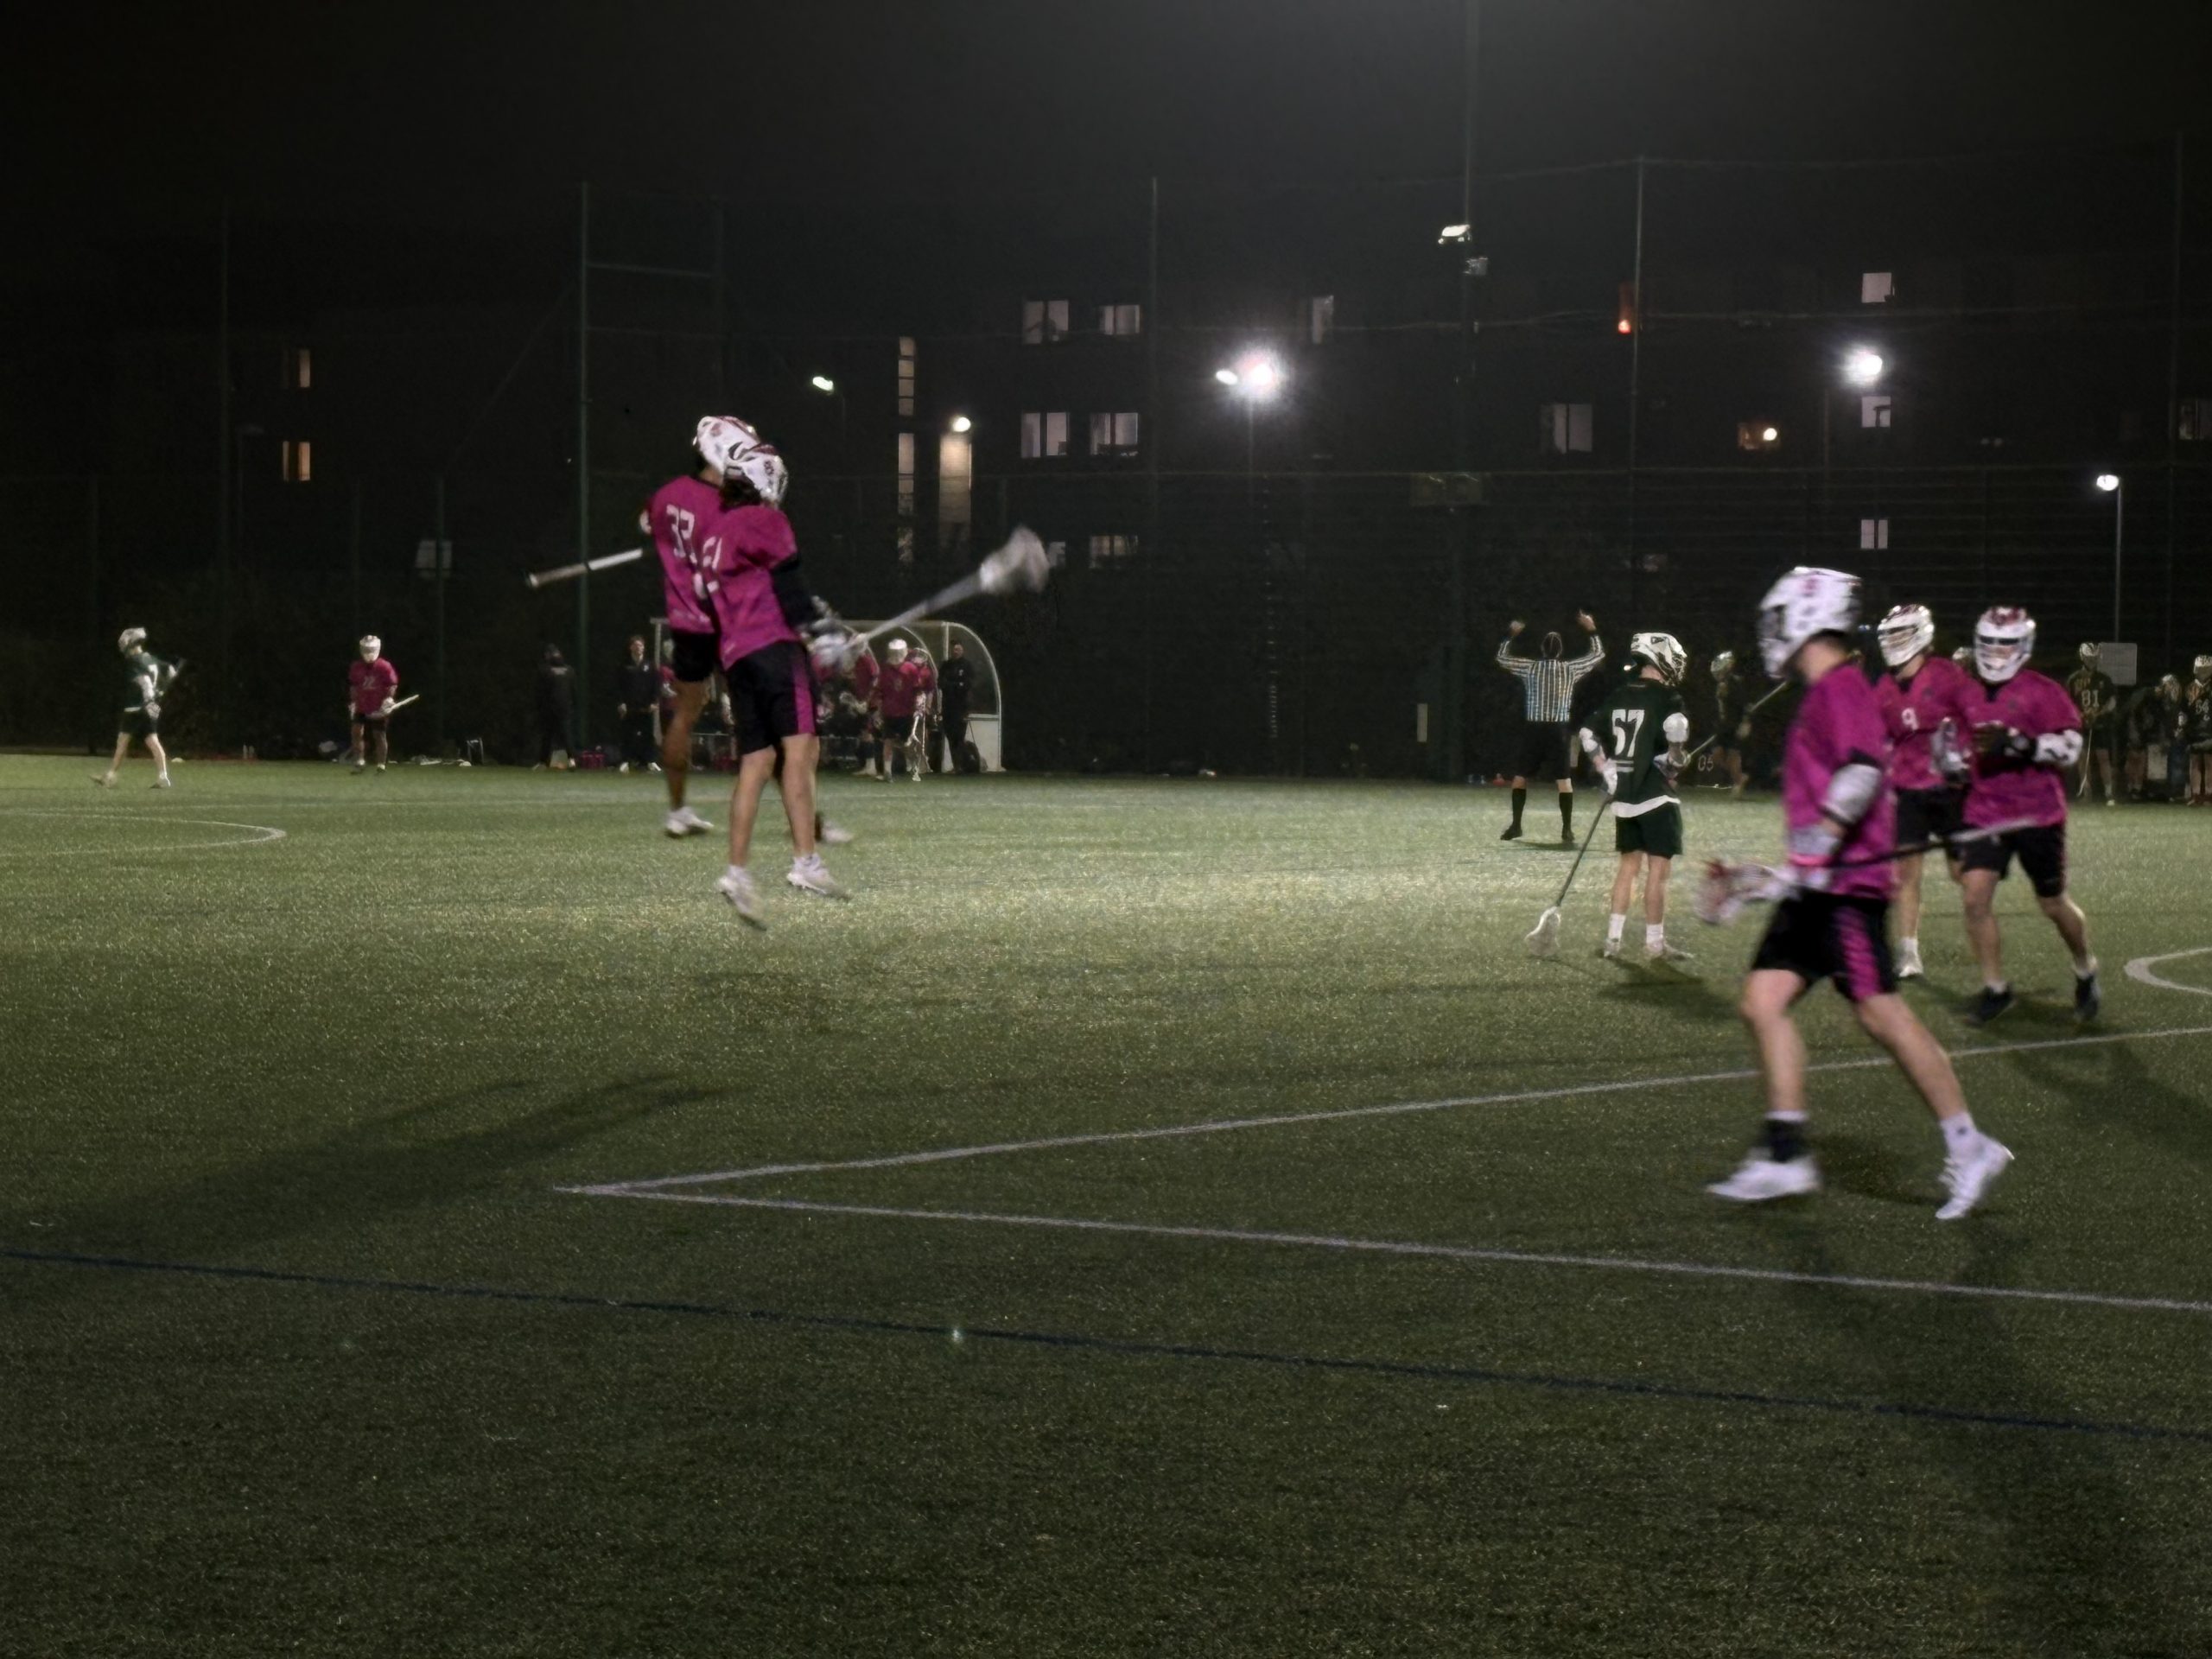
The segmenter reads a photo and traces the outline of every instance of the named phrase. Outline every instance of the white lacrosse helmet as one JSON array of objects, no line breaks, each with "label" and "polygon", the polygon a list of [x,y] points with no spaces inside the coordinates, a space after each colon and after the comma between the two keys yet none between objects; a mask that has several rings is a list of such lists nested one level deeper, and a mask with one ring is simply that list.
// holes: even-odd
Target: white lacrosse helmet
[{"label": "white lacrosse helmet", "polygon": [[365,662],[373,662],[379,657],[381,649],[381,639],[374,634],[368,634],[362,637],[357,644],[361,660]]},{"label": "white lacrosse helmet", "polygon": [[1936,630],[1931,612],[1924,605],[1909,604],[1892,607],[1877,626],[1876,635],[1885,664],[1891,668],[1900,667],[1931,648]]},{"label": "white lacrosse helmet", "polygon": [[908,642],[903,639],[895,638],[888,642],[886,653],[888,659],[894,665],[904,662],[908,653]]},{"label": "white lacrosse helmet", "polygon": [[143,643],[148,637],[147,630],[142,627],[130,627],[124,630],[119,635],[118,644],[119,652],[128,653],[133,647]]},{"label": "white lacrosse helmet", "polygon": [[1670,634],[1656,632],[1645,632],[1633,634],[1628,645],[1630,655],[1658,670],[1665,683],[1671,686],[1679,684],[1688,667],[1687,654],[1681,644]]},{"label": "white lacrosse helmet", "polygon": [[1732,671],[1736,664],[1733,651],[1723,651],[1713,658],[1710,672],[1716,678]]},{"label": "white lacrosse helmet", "polygon": [[1797,566],[1775,582],[1761,603],[1759,638],[1764,670],[1770,678],[1782,679],[1798,649],[1816,635],[1829,632],[1848,636],[1856,626],[1859,612],[1859,581],[1854,575],[1823,568]]},{"label": "white lacrosse helmet", "polygon": [[779,506],[788,487],[789,475],[785,461],[772,447],[760,444],[736,454],[722,469],[727,476],[733,474],[751,485],[765,505]]},{"label": "white lacrosse helmet", "polygon": [[750,423],[736,416],[709,416],[701,418],[695,431],[694,447],[704,461],[726,474],[734,470],[736,457],[747,449],[760,447],[761,442],[759,433]]},{"label": "white lacrosse helmet", "polygon": [[2079,658],[2086,667],[2095,668],[2101,659],[2101,647],[2094,642],[2083,642],[2079,647]]},{"label": "white lacrosse helmet", "polygon": [[2200,655],[2195,658],[2192,666],[2193,677],[2200,683],[2212,683],[2212,655]]},{"label": "white lacrosse helmet", "polygon": [[2015,607],[1992,607],[1977,621],[1974,639],[1975,670],[1986,683],[2006,683],[2027,664],[2033,650],[2036,631],[2035,620],[2024,608]]}]

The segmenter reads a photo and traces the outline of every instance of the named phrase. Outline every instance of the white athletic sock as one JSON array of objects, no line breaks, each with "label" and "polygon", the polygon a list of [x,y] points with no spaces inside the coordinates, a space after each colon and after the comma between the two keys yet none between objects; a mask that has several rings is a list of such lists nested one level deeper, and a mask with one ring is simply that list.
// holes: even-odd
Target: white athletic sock
[{"label": "white athletic sock", "polygon": [[1904,937],[1900,939],[1900,949],[1905,954],[1918,955],[1919,943],[1916,937]]},{"label": "white athletic sock", "polygon": [[725,876],[731,879],[745,878],[748,874],[745,866],[731,864],[726,867]]},{"label": "white athletic sock", "polygon": [[2074,971],[2078,979],[2086,979],[2094,975],[2098,970],[2098,963],[2092,953],[2085,961],[2077,959],[2074,964]]},{"label": "white athletic sock", "polygon": [[1940,1120],[1940,1127],[1949,1147],[1955,1152],[1967,1150],[1978,1140],[1979,1135],[1969,1112],[1962,1112],[1954,1116]]},{"label": "white athletic sock", "polygon": [[1665,938],[1663,924],[1647,924],[1645,930],[1645,942],[1647,948],[1655,948],[1662,944]]},{"label": "white athletic sock", "polygon": [[1619,943],[1624,937],[1626,918],[1625,913],[1615,913],[1609,916],[1607,940],[1611,943]]},{"label": "white athletic sock", "polygon": [[1991,981],[1985,977],[1985,990],[1995,994],[2003,994],[2008,992],[2010,988],[2009,981],[1999,982]]}]

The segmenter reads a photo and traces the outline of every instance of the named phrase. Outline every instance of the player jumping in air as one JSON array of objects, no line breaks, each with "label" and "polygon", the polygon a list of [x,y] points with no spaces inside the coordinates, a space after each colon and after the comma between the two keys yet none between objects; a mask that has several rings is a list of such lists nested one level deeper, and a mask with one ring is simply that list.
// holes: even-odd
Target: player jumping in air
[{"label": "player jumping in air", "polygon": [[388,721],[399,681],[396,667],[381,655],[381,640],[372,633],[357,642],[358,659],[347,665],[347,702],[355,773],[364,772],[368,764],[366,739],[373,734],[376,747],[375,770],[385,772],[388,759]]},{"label": "player jumping in air", "polygon": [[675,706],[663,728],[662,763],[669,804],[663,827],[671,838],[710,832],[714,826],[685,804],[694,727],[706,703],[720,652],[711,575],[704,563],[702,547],[707,528],[721,510],[721,471],[709,456],[709,431],[753,430],[734,417],[709,416],[700,421],[693,442],[702,459],[695,473],[673,478],[653,494],[640,517],[640,527],[652,537],[663,569],[664,605],[673,642],[671,665],[675,681]]},{"label": "player jumping in air", "polygon": [[1764,665],[1771,677],[1794,676],[1808,688],[1786,738],[1782,774],[1789,858],[1784,870],[1769,873],[1759,893],[1777,904],[1745,982],[1739,1009],[1754,1038],[1765,1081],[1767,1108],[1763,1140],[1731,1177],[1707,1188],[1724,1200],[1757,1202],[1819,1191],[1820,1173],[1805,1141],[1807,1049],[1791,1016],[1795,1003],[1815,982],[1827,977],[1852,1004],[1862,1028],[1887,1051],[1934,1113],[1945,1141],[1947,1201],[1936,1212],[1945,1221],[1967,1216],[2012,1160],[2010,1151],[1975,1128],[1948,1057],[1897,992],[1885,929],[1896,813],[1884,769],[1885,728],[1872,689],[1853,662],[1853,633],[1859,620],[1859,580],[1840,571],[1801,568],[1786,574],[1764,597],[1759,628]]},{"label": "player jumping in air", "polygon": [[97,786],[111,787],[134,736],[141,740],[158,770],[151,788],[172,788],[166,753],[159,739],[160,699],[172,684],[182,664],[164,663],[144,648],[148,632],[140,626],[124,629],[117,643],[124,660],[125,689],[118,735],[108,768],[92,779]]},{"label": "player jumping in air", "polygon": [[2000,606],[1985,612],[1975,626],[1974,651],[1978,683],[1970,704],[1974,752],[1965,816],[1970,829],[2025,825],[1967,845],[1961,860],[1967,931],[1983,972],[1983,991],[1966,1017],[1972,1025],[1983,1026],[2011,1008],[2016,998],[2003,969],[2001,942],[1993,906],[1997,887],[2017,856],[2038,902],[2068,947],[2075,976],[2075,1020],[2094,1020],[2101,1007],[2096,962],[2088,941],[2086,918],[2068,893],[2066,849],[2067,796],[2064,774],[2082,755],[2080,714],[2060,683],[2028,667],[2037,629],[2024,609]]},{"label": "player jumping in air", "polygon": [[721,507],[702,531],[701,552],[720,636],[720,659],[735,715],[740,764],[732,794],[728,865],[716,887],[741,919],[754,926],[765,925],[764,910],[746,863],[760,795],[781,758],[781,793],[793,841],[795,859],[785,879],[800,891],[840,899],[846,892],[826,871],[817,849],[814,790],[817,749],[815,677],[798,629],[813,626],[826,613],[801,580],[795,532],[780,508],[789,474],[779,454],[744,423],[710,421],[701,425],[700,451],[721,473]]},{"label": "player jumping in air", "polygon": [[1644,957],[1653,963],[1687,961],[1690,954],[1667,943],[1664,928],[1666,897],[1672,861],[1681,855],[1683,841],[1681,813],[1674,783],[1681,768],[1689,726],[1678,689],[1688,659],[1680,642],[1664,632],[1641,632],[1631,637],[1629,651],[1638,664],[1636,673],[1595,709],[1580,733],[1580,742],[1604,779],[1613,808],[1618,861],[1603,957],[1612,961],[1620,958],[1628,911],[1639,873],[1644,880]]},{"label": "player jumping in air", "polygon": [[1591,614],[1579,612],[1576,621],[1590,639],[1586,651],[1573,659],[1561,659],[1565,644],[1558,632],[1548,632],[1542,641],[1541,658],[1524,658],[1513,652],[1512,643],[1526,628],[1522,620],[1513,620],[1496,654],[1497,664],[1520,681],[1524,693],[1526,721],[1517,772],[1512,779],[1511,820],[1500,839],[1515,840],[1522,837],[1522,816],[1529,779],[1548,773],[1557,779],[1563,844],[1573,844],[1573,747],[1572,709],[1576,685],[1603,664],[1604,648]]},{"label": "player jumping in air", "polygon": [[[1954,660],[1933,654],[1934,620],[1926,606],[1901,604],[1885,615],[1875,632],[1888,674],[1874,683],[1891,744],[1890,781],[1897,791],[1897,844],[1900,848],[1942,846],[1952,878],[1958,880],[1958,854],[1948,845],[1964,826],[1963,776],[1947,776],[1936,750],[1938,734],[1948,720],[1955,734],[1970,728],[1974,681]],[[1898,979],[1925,977],[1919,941],[1925,853],[1912,851],[1897,860],[1898,942],[1896,967]]]}]

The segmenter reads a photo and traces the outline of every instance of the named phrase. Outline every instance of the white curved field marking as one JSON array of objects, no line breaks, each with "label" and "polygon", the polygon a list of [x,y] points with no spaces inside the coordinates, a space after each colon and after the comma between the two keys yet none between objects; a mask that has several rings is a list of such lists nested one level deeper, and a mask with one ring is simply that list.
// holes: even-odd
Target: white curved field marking
[{"label": "white curved field marking", "polygon": [[2158,965],[2171,962],[2212,954],[2212,944],[2133,959],[2126,963],[2125,971],[2127,977],[2145,984],[2163,988],[2205,996],[2212,996],[2212,988],[2180,982],[2163,977],[2154,971]]},{"label": "white curved field marking", "polygon": [[278,827],[197,817],[123,812],[99,813],[57,809],[0,808],[0,816],[61,818],[80,823],[111,822],[137,823],[185,824],[244,830],[245,834],[200,842],[122,849],[111,846],[15,849],[0,849],[0,857],[45,857],[70,855],[162,853],[270,843],[285,838],[288,832]]}]

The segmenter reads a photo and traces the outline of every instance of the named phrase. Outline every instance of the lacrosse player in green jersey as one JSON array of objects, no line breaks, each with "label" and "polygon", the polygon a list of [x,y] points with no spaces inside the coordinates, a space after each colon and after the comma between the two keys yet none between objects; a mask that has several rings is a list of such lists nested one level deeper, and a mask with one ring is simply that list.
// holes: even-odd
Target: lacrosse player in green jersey
[{"label": "lacrosse player in green jersey", "polygon": [[1689,960],[1689,954],[1667,943],[1664,927],[1667,888],[1673,860],[1683,852],[1682,820],[1675,782],[1684,764],[1688,724],[1679,688],[1687,666],[1687,653],[1675,638],[1662,632],[1639,632],[1629,643],[1637,671],[1593,710],[1580,734],[1580,741],[1605,783],[1615,817],[1618,859],[1604,958],[1619,960],[1628,911],[1639,873],[1643,876],[1646,960],[1656,963]]},{"label": "lacrosse player in green jersey", "polygon": [[112,786],[133,736],[140,739],[158,768],[152,787],[162,789],[171,787],[167,757],[159,736],[160,699],[175,678],[181,665],[162,662],[145,649],[146,629],[133,626],[122,632],[118,643],[124,661],[124,701],[114,750],[105,774],[95,774],[92,781],[102,787]]}]

